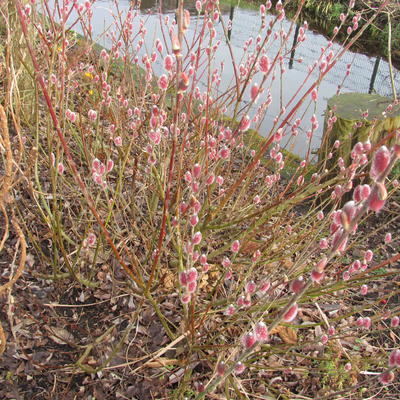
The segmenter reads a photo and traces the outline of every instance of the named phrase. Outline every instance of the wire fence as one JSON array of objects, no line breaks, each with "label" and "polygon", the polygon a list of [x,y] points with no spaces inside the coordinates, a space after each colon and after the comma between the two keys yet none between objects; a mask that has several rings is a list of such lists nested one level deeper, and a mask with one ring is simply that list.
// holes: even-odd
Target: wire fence
[{"label": "wire fence", "polygon": [[[351,73],[345,80],[343,88],[349,91],[367,93],[372,91],[384,96],[392,97],[393,93],[388,62],[382,59],[374,57],[369,57],[363,54],[349,51],[339,60],[326,78],[329,83],[336,85],[341,83],[346,74],[348,64],[351,64]],[[242,46],[245,41],[250,37],[256,38],[259,33],[260,23],[260,17],[258,12],[254,11],[241,9],[236,7],[233,12],[231,41],[234,46]],[[308,39],[297,48],[294,55],[295,60],[302,59],[302,63],[296,62],[293,63],[293,69],[306,72],[308,65],[312,65],[319,57],[321,53],[321,48],[327,46],[328,41],[323,35],[309,31],[307,34]],[[400,93],[400,72],[393,67],[394,83],[396,93]],[[275,54],[278,50],[281,44],[279,39],[271,41],[270,48],[271,54]],[[287,19],[282,22],[282,28],[288,33],[291,23]],[[296,29],[293,27],[288,43],[292,46]],[[334,43],[332,49],[336,53],[342,49],[341,45]],[[228,15],[223,16],[227,19]]]}]

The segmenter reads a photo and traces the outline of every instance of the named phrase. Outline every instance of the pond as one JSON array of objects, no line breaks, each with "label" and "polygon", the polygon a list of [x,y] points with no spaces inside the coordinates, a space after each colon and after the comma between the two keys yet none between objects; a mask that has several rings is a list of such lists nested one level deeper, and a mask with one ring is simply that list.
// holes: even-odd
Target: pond
[{"label": "pond", "polygon": [[[314,108],[305,106],[299,111],[299,115],[304,113],[303,124],[299,127],[300,132],[288,149],[303,158],[308,151],[309,143],[306,137],[310,118],[314,112],[319,122],[319,128],[311,140],[311,149],[318,149],[322,137],[323,123],[327,100],[337,93],[338,85],[341,85],[341,92],[356,92],[367,93],[373,91],[384,96],[392,97],[392,87],[390,81],[389,67],[386,61],[349,51],[340,59],[324,81],[320,84],[318,100]],[[273,101],[259,128],[260,135],[267,136],[272,128],[274,119],[281,109],[281,104],[285,104],[293,95],[295,91],[306,78],[309,66],[314,64],[321,54],[321,48],[328,46],[328,40],[322,35],[315,32],[307,31],[308,39],[297,48],[294,54],[286,59],[284,79],[275,79],[270,86]],[[232,20],[230,36],[231,46],[236,63],[240,64],[240,60],[243,54],[243,45],[250,38],[255,39],[259,33],[260,25],[260,14],[258,10],[244,8],[226,3],[221,3],[222,18],[227,25],[230,18]],[[176,1],[162,1],[146,0],[141,2],[138,18],[134,19],[138,23],[142,18],[148,31],[145,40],[150,53],[156,38],[161,37],[160,26],[160,11],[162,15],[162,21],[167,15],[171,20],[175,18]],[[97,1],[93,7],[93,35],[99,43],[107,48],[111,47],[111,40],[103,33],[115,30],[113,16],[119,12],[126,13],[130,5],[128,0],[120,0],[117,5],[112,1]],[[217,66],[224,62],[224,71],[220,87],[221,92],[231,84],[234,75],[228,47],[223,36],[220,22],[217,26],[217,31],[222,43],[216,55],[215,64]],[[191,12],[191,24],[187,33],[188,39],[193,35],[197,18],[201,19],[194,8],[194,0],[188,8]],[[272,59],[280,48],[280,40],[274,40],[269,44],[268,53]],[[400,72],[394,69],[396,91],[400,93]],[[288,32],[292,22],[284,18],[280,28]],[[162,60],[158,59],[154,72],[159,75],[163,71]],[[292,29],[291,35],[287,42],[291,48],[296,30]],[[342,48],[339,44],[333,43],[332,50],[336,53]],[[318,77],[318,68],[307,85]],[[351,74],[345,78],[346,71],[351,63]],[[202,91],[207,83],[203,82]]]}]

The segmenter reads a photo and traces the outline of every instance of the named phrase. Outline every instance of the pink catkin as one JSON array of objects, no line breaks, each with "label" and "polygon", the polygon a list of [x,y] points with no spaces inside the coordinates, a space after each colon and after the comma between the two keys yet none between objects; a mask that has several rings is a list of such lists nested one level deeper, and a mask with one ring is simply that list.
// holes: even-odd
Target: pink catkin
[{"label": "pink catkin", "polygon": [[362,285],[360,289],[360,293],[363,295],[366,295],[368,292],[368,286],[364,284],[365,285]]},{"label": "pink catkin", "polygon": [[193,267],[186,271],[187,277],[187,281],[190,282],[194,282],[196,281],[198,277],[198,273],[196,269],[196,268]]},{"label": "pink catkin", "polygon": [[90,109],[88,112],[88,118],[92,121],[94,122],[97,118],[97,112],[94,110]]},{"label": "pink catkin", "polygon": [[259,289],[262,293],[266,293],[270,288],[271,287],[271,283],[268,281],[262,283]]},{"label": "pink catkin", "polygon": [[386,170],[387,166],[389,165],[391,156],[390,157],[390,152],[386,146],[381,146],[375,153],[373,158],[371,167],[370,174],[373,179],[375,179]]},{"label": "pink catkin", "polygon": [[264,322],[260,322],[256,324],[254,331],[256,340],[262,342],[264,342],[268,340],[269,336],[268,329]]},{"label": "pink catkin", "polygon": [[364,258],[367,263],[371,262],[373,258],[373,254],[372,250],[369,249],[365,252],[364,257]]},{"label": "pink catkin", "polygon": [[248,282],[245,286],[245,292],[248,294],[252,294],[254,293],[256,289],[256,285],[254,281],[252,281]]},{"label": "pink catkin", "polygon": [[162,75],[161,75],[158,81],[158,85],[159,89],[165,91],[168,87],[168,79],[166,75],[164,74]]},{"label": "pink catkin", "polygon": [[316,102],[318,98],[318,93],[316,89],[313,89],[311,93],[311,96],[312,100]]},{"label": "pink catkin", "polygon": [[64,174],[65,170],[64,164],[61,162],[60,162],[57,167],[57,170],[60,175]]},{"label": "pink catkin", "polygon": [[197,0],[195,4],[196,9],[198,13],[200,13],[202,9],[202,4],[200,0]]},{"label": "pink catkin", "polygon": [[225,372],[226,368],[226,364],[222,361],[218,363],[216,371],[218,376],[223,376]]},{"label": "pink catkin", "polygon": [[184,304],[188,304],[191,300],[191,295],[188,293],[186,293],[181,296],[181,302]]},{"label": "pink catkin", "polygon": [[245,334],[242,339],[243,346],[247,349],[251,348],[256,343],[256,339],[253,333],[252,332],[248,332],[250,333]]},{"label": "pink catkin", "polygon": [[200,164],[196,163],[193,167],[193,168],[192,172],[194,177],[197,179],[201,176],[201,174],[202,168]]},{"label": "pink catkin", "polygon": [[400,350],[398,349],[396,349],[392,351],[389,357],[389,367],[400,367]]},{"label": "pink catkin", "polygon": [[240,242],[237,240],[236,240],[232,243],[231,247],[231,251],[234,253],[238,253],[238,252],[240,248]]},{"label": "pink catkin", "polygon": [[319,244],[319,248],[322,249],[327,249],[329,245],[328,246],[328,242],[326,238],[324,238],[320,240]]},{"label": "pink catkin", "polygon": [[246,368],[246,366],[242,363],[240,361],[236,363],[234,368],[234,372],[237,376],[238,375],[244,372]]},{"label": "pink catkin", "polygon": [[354,201],[349,201],[343,206],[341,216],[341,222],[344,228],[348,230],[349,225],[352,221],[355,215],[356,215],[357,209]]},{"label": "pink catkin", "polygon": [[321,338],[321,342],[324,346],[325,345],[327,344],[329,339],[327,335],[325,334],[324,335],[323,334]]},{"label": "pink catkin", "polygon": [[311,278],[315,283],[319,283],[323,280],[324,276],[325,276],[323,272],[318,272],[317,270],[313,270],[311,273]]},{"label": "pink catkin", "polygon": [[222,260],[222,264],[225,268],[229,268],[230,267],[232,263],[230,259],[228,257],[224,257],[223,262]]},{"label": "pink catkin", "polygon": [[107,161],[107,172],[111,172],[114,166],[114,164],[113,159],[112,161],[111,159]]},{"label": "pink catkin", "polygon": [[116,136],[118,137],[115,137],[113,141],[114,141],[115,146],[120,147],[122,146],[122,140],[121,136]]},{"label": "pink catkin", "polygon": [[382,385],[387,385],[391,383],[394,379],[394,374],[392,371],[388,371],[383,373],[379,376],[379,380]]},{"label": "pink catkin", "polygon": [[192,240],[193,245],[199,245],[202,240],[202,236],[201,232],[197,232],[193,235]]},{"label": "pink catkin", "polygon": [[290,287],[290,289],[293,293],[298,294],[299,294],[304,287],[305,283],[304,284],[304,279],[301,277],[298,278],[291,282]]},{"label": "pink catkin", "polygon": [[232,305],[229,305],[226,309],[224,313],[226,314],[224,315],[230,316],[234,315],[236,311],[235,306],[231,304]]},{"label": "pink catkin", "polygon": [[96,242],[96,235],[93,233],[89,233],[89,234],[87,238],[87,242],[89,246],[94,246]]},{"label": "pink catkin", "polygon": [[363,327],[366,329],[370,329],[372,322],[370,318],[369,317],[365,317],[363,320]]},{"label": "pink catkin", "polygon": [[187,286],[188,293],[194,293],[196,290],[197,286],[197,282],[195,281],[193,282],[189,282]]},{"label": "pink catkin", "polygon": [[252,101],[256,102],[258,98],[259,94],[259,88],[257,83],[256,83],[251,87],[250,94]]},{"label": "pink catkin", "polygon": [[316,270],[319,272],[323,272],[323,271],[327,264],[327,257],[325,256],[317,263],[316,268]]},{"label": "pink catkin", "polygon": [[239,130],[242,132],[244,132],[248,130],[250,126],[251,122],[251,120],[249,116],[247,115],[245,115],[242,119],[239,126]]},{"label": "pink catkin", "polygon": [[195,214],[190,217],[190,223],[192,227],[193,225],[193,227],[197,225],[199,221],[199,219],[197,215],[198,214]]},{"label": "pink catkin", "polygon": [[283,321],[287,322],[291,322],[296,318],[298,311],[298,307],[297,303],[294,303],[284,315],[283,317]]},{"label": "pink catkin", "polygon": [[187,276],[187,272],[186,271],[182,271],[179,275],[179,281],[182,286],[186,286],[188,282]]},{"label": "pink catkin", "polygon": [[174,60],[172,56],[171,55],[167,55],[164,59],[164,69],[167,71],[171,71],[173,66]]},{"label": "pink catkin", "polygon": [[371,188],[370,185],[366,184],[365,184],[361,186],[361,200],[364,200],[368,198],[371,192]]}]

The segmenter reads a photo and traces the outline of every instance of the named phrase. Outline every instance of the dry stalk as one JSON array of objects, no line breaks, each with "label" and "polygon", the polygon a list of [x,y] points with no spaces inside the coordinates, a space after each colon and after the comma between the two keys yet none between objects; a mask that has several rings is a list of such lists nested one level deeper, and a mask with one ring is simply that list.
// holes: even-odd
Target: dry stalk
[{"label": "dry stalk", "polygon": [[12,167],[13,159],[10,140],[6,114],[2,105],[0,105],[0,123],[2,143],[5,149],[6,160],[5,161],[5,173],[2,179],[2,186],[0,190],[0,201],[3,205],[7,196],[12,182]]},{"label": "dry stalk", "polygon": [[[2,143],[5,149],[5,173],[2,179],[2,186],[0,190],[0,208],[4,215],[6,223],[5,224],[5,231],[1,242],[0,251],[1,251],[8,236],[9,226],[7,211],[5,205],[9,200],[9,191],[12,185],[12,166],[14,161],[13,159],[6,115],[3,106],[0,104],[0,123]],[[15,216],[13,216],[11,220],[12,225],[17,234],[21,248],[21,254],[18,269],[8,282],[0,287],[0,294],[4,292],[5,290],[10,289],[22,274],[25,266],[26,258],[26,243],[25,236]],[[2,355],[6,346],[6,337],[2,326],[0,322],[0,355]],[[18,243],[16,248],[18,250]]]}]

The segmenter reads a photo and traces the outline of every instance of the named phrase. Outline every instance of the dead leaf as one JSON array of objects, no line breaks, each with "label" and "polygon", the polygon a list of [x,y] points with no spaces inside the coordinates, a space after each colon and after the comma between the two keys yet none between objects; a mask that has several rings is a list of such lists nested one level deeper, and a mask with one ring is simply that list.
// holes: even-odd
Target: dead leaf
[{"label": "dead leaf", "polygon": [[264,269],[267,271],[274,271],[278,269],[280,265],[280,262],[278,261],[273,261],[275,262],[270,262],[264,265]]},{"label": "dead leaf", "polygon": [[282,260],[282,263],[283,267],[287,268],[287,269],[291,268],[294,264],[294,263],[290,258],[286,258]]},{"label": "dead leaf", "polygon": [[270,334],[278,334],[285,343],[290,344],[296,344],[298,340],[297,334],[295,330],[293,328],[284,326],[278,326],[271,331]]},{"label": "dead leaf", "polygon": [[165,291],[169,293],[170,292],[176,290],[177,280],[176,276],[170,269],[166,268],[162,268],[160,272],[160,288]]},{"label": "dead leaf", "polygon": [[199,289],[201,289],[205,288],[207,292],[212,290],[213,286],[209,283],[211,282],[216,283],[220,276],[220,272],[214,269],[212,264],[211,266],[210,264],[210,269],[208,272],[204,273],[201,275],[201,279],[199,285]]},{"label": "dead leaf", "polygon": [[268,367],[271,368],[278,368],[282,367],[283,364],[282,359],[277,357],[278,356],[273,355],[273,356],[268,357],[267,362]]},{"label": "dead leaf", "polygon": [[335,340],[329,340],[328,342],[328,346],[331,350],[333,355],[334,354],[335,355],[335,359],[340,360],[343,354],[343,348],[341,345],[340,341],[337,339]]},{"label": "dead leaf", "polygon": [[46,328],[49,333],[49,338],[52,339],[55,343],[60,344],[67,344],[73,342],[74,342],[75,338],[74,337],[70,332],[63,328],[59,327],[46,326]]},{"label": "dead leaf", "polygon": [[153,368],[157,368],[170,366],[175,365],[179,365],[179,360],[175,359],[171,359],[164,357],[160,357],[156,359],[147,363],[146,362],[146,367]]},{"label": "dead leaf", "polygon": [[179,382],[183,377],[185,370],[185,368],[180,368],[179,370],[170,375],[169,379],[169,383],[171,384]]},{"label": "dead leaf", "polygon": [[251,241],[244,243],[241,247],[240,252],[245,255],[253,255],[255,251],[260,249],[262,246],[262,244],[256,242]]},{"label": "dead leaf", "polygon": [[28,253],[26,257],[26,263],[30,266],[28,267],[33,267],[35,263],[35,259],[32,253]]}]

